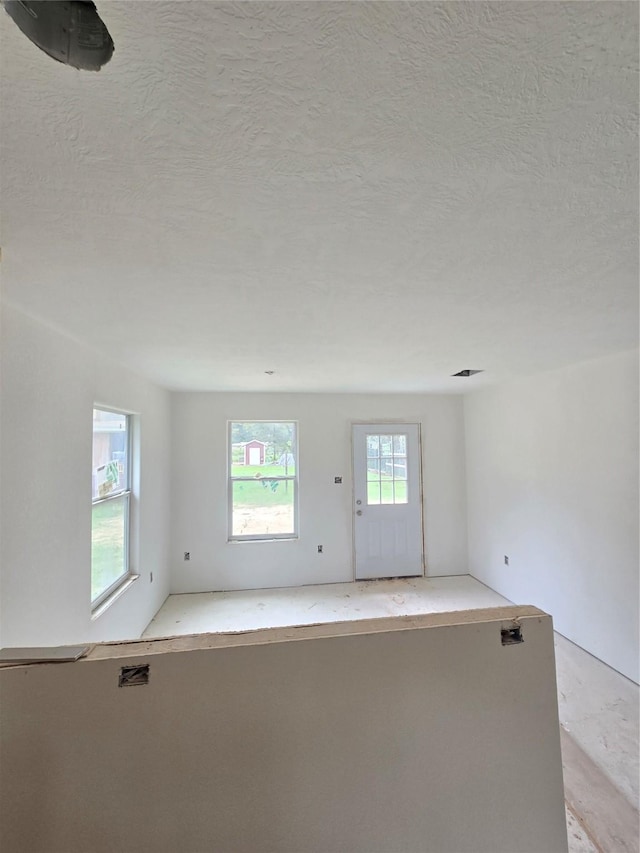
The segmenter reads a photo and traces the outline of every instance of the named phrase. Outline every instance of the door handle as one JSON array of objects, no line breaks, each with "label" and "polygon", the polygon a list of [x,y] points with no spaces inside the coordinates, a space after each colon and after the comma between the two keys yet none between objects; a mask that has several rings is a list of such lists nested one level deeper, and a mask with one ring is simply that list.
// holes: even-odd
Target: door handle
[{"label": "door handle", "polygon": [[357,510],[355,515],[362,516],[363,512],[362,510]]}]

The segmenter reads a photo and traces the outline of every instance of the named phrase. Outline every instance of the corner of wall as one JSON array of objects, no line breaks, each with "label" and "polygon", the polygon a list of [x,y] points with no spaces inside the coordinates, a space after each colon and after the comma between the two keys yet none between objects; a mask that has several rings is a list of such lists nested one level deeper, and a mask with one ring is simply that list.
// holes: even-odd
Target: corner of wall
[{"label": "corner of wall", "polygon": [[[488,389],[465,397],[465,426],[469,567],[470,574],[517,604],[534,604],[552,614],[557,631],[629,678],[638,681],[638,353],[631,351]],[[618,626],[628,626],[622,636]]]}]

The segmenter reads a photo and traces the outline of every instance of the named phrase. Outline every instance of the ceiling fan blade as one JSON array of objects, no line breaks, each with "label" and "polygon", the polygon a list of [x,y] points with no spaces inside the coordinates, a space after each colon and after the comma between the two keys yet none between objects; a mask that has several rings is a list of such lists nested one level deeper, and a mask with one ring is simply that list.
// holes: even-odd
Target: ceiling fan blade
[{"label": "ceiling fan blade", "polygon": [[43,51],[56,60],[78,69],[97,71],[110,60],[114,50],[114,43],[92,0],[5,0],[4,5],[7,12],[24,34]]}]

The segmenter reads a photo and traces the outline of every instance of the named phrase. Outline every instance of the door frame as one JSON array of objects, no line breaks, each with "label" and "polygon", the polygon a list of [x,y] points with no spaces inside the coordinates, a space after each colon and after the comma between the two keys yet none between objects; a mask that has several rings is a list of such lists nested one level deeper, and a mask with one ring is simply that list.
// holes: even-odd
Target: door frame
[{"label": "door frame", "polygon": [[349,426],[351,453],[351,499],[350,503],[352,540],[352,581],[356,583],[356,556],[355,515],[354,511],[355,501],[355,451],[353,437],[353,427],[367,425],[417,426],[418,431],[418,440],[419,458],[418,462],[419,494],[421,512],[420,516],[422,561],[422,574],[412,577],[427,577],[426,545],[425,534],[424,509],[423,447],[422,436],[422,423],[418,421],[410,421],[405,419],[391,418],[383,419],[359,419],[350,421]]}]

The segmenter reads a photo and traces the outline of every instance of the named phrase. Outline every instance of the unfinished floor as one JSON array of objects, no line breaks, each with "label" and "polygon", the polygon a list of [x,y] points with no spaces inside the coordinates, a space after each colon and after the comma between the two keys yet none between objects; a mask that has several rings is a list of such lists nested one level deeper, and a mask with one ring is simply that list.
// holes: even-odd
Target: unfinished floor
[{"label": "unfinished floor", "polygon": [[[638,753],[638,686],[556,633],[556,659],[569,844],[570,853],[638,853]],[[145,638],[202,633],[253,630],[263,628],[492,607],[511,602],[468,575],[436,578],[397,579],[275,589],[171,595],[143,633]]]},{"label": "unfinished floor", "polygon": [[493,607],[511,603],[469,575],[452,577],[397,579],[308,586],[290,588],[170,595],[143,634],[145,638],[225,631],[235,631],[362,619]]}]

